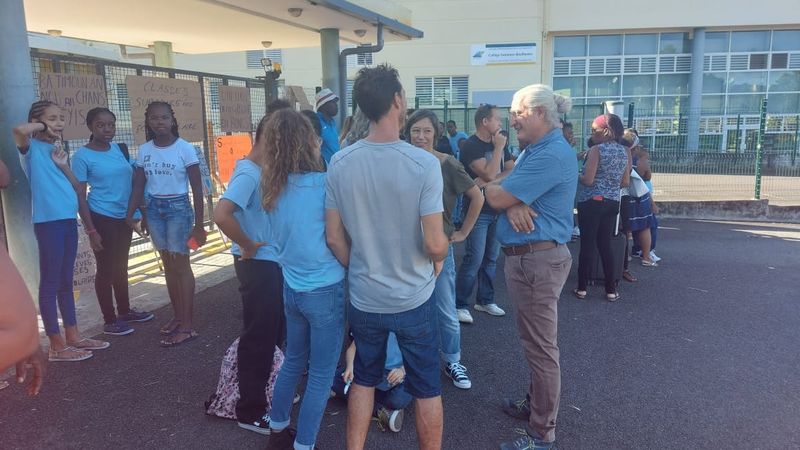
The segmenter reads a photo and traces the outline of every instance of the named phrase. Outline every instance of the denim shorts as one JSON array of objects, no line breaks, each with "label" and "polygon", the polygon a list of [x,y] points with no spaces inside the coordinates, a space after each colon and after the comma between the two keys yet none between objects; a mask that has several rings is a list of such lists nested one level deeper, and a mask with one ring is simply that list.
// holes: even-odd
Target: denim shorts
[{"label": "denim shorts", "polygon": [[180,197],[161,198],[149,197],[147,204],[147,218],[150,235],[153,243],[157,250],[181,254],[189,254],[188,242],[194,223],[194,212],[190,204],[188,196],[178,196]]},{"label": "denim shorts", "polygon": [[406,389],[414,398],[431,398],[441,395],[441,388],[439,354],[439,341],[437,315],[438,311],[435,299],[431,298],[418,307],[401,313],[389,314],[369,313],[361,311],[349,304],[349,321],[356,346],[356,355],[354,363],[354,382],[362,386],[377,387],[383,379],[388,336],[390,331],[396,334],[406,370]]}]

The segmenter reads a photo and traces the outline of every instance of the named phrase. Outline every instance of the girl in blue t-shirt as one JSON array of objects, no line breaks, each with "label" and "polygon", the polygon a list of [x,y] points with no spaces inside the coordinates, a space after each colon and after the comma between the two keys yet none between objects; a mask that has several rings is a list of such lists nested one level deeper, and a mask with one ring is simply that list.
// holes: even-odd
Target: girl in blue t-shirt
[{"label": "girl in blue t-shirt", "polygon": [[[34,231],[38,245],[40,273],[39,292],[39,306],[46,333],[50,342],[49,361],[81,361],[92,357],[92,350],[108,348],[109,343],[82,337],[78,331],[73,290],[73,271],[77,253],[78,237],[77,223],[78,201],[75,189],[68,176],[72,176],[67,163],[67,155],[62,146],[61,133],[65,126],[64,112],[57,104],[46,100],[34,102],[29,111],[27,123],[15,127],[13,132],[15,143],[23,157],[27,175],[30,182]],[[61,337],[58,320],[58,309],[61,313],[65,334]]]},{"label": "girl in blue t-shirt", "polygon": [[[154,101],[148,104],[145,113],[145,128],[148,141],[139,147],[134,175],[134,182],[125,220],[131,228],[135,228],[134,213],[142,204],[146,190],[147,198],[141,225],[143,233],[148,233],[163,262],[168,292],[175,317],[161,327],[161,345],[167,347],[178,345],[198,337],[192,323],[195,281],[189,258],[189,242],[198,247],[206,243],[206,234],[203,227],[204,211],[203,189],[199,162],[193,146],[179,137],[179,128],[171,104],[161,101]],[[189,184],[191,188],[194,210],[189,200]]]},{"label": "girl in blue t-shirt", "polygon": [[[262,205],[269,215],[270,243],[275,246],[277,259],[283,270],[284,282],[284,306],[287,330],[287,347],[284,363],[276,381],[270,418],[271,434],[269,448],[310,449],[314,447],[341,349],[344,329],[344,268],[327,246],[325,231],[325,175],[320,155],[320,142],[308,119],[296,111],[284,109],[273,113],[266,122],[257,150],[262,153],[260,160],[262,165],[261,184]],[[289,428],[291,408],[296,387],[307,367],[308,371],[307,386],[299,414],[297,432]]]},{"label": "girl in blue t-shirt", "polygon": [[[124,220],[131,192],[133,169],[126,151],[113,141],[116,129],[116,117],[108,108],[98,107],[87,112],[86,123],[91,133],[88,143],[77,151],[72,158],[72,171],[77,181],[80,206],[88,211],[83,222],[97,262],[97,272],[94,285],[104,320],[104,333],[111,335],[126,335],[135,331],[128,323],[149,321],[154,317],[152,313],[131,309],[128,288],[128,260],[133,231]],[[117,302],[116,314],[114,306],[114,296]],[[87,186],[92,187],[87,196]]]}]

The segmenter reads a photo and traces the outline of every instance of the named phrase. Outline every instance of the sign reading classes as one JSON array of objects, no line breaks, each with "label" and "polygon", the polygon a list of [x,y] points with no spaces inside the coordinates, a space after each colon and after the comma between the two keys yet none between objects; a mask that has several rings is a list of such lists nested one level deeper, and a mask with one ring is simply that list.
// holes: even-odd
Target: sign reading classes
[{"label": "sign reading classes", "polygon": [[252,131],[252,118],[251,113],[250,90],[246,87],[240,87],[220,85],[218,93],[221,128],[221,132],[248,132]]},{"label": "sign reading classes", "polygon": [[135,143],[142,144],[146,142],[145,119],[145,111],[149,103],[153,101],[165,101],[171,105],[175,114],[179,127],[179,136],[189,142],[199,142],[204,140],[203,107],[200,84],[189,80],[136,76],[130,75],[125,78],[131,112]]},{"label": "sign reading classes", "polygon": [[96,107],[108,107],[104,80],[102,76],[91,74],[75,74],[43,72],[39,74],[39,99],[48,100],[57,104],[63,108],[66,122],[62,135],[64,140],[79,139],[87,139],[90,133],[86,125],[86,115],[88,111]]},{"label": "sign reading classes", "polygon": [[514,64],[517,63],[531,63],[536,62],[536,43],[508,43],[506,44],[486,44],[472,45],[470,52],[472,65]]}]

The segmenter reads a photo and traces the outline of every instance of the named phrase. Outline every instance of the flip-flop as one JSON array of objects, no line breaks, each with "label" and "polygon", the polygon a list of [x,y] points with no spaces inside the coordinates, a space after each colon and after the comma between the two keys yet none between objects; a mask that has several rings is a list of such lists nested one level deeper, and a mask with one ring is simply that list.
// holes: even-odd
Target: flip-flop
[{"label": "flip-flop", "polygon": [[618,301],[621,297],[619,293],[617,292],[615,293],[607,293],[606,296],[606,300],[613,303],[614,302]]},{"label": "flip-flop", "polygon": [[630,282],[634,282],[638,281],[636,277],[629,271],[625,270],[627,271],[623,271],[622,276],[626,281]]},{"label": "flip-flop", "polygon": [[175,333],[178,329],[180,325],[180,321],[173,318],[165,324],[160,327],[159,333],[163,336],[170,336]]},{"label": "flip-flop", "polygon": [[4,381],[0,381],[0,390],[2,390],[9,387],[9,383],[7,381],[3,380]]},{"label": "flip-flop", "polygon": [[187,335],[189,336],[179,341],[169,340],[161,340],[160,345],[163,347],[172,347],[180,345],[193,340],[200,336],[193,330],[177,330],[169,337],[173,339],[179,335]]},{"label": "flip-flop", "polygon": [[588,293],[587,291],[582,291],[576,288],[576,289],[573,290],[573,294],[579,299],[584,299],[587,297]]},{"label": "flip-flop", "polygon": [[658,264],[652,261],[650,261],[642,260],[641,263],[642,266],[649,267],[658,267]]},{"label": "flip-flop", "polygon": [[110,345],[110,343],[106,341],[102,341],[88,338],[84,338],[80,340],[75,342],[67,342],[68,345],[80,350],[100,350],[108,348]]}]

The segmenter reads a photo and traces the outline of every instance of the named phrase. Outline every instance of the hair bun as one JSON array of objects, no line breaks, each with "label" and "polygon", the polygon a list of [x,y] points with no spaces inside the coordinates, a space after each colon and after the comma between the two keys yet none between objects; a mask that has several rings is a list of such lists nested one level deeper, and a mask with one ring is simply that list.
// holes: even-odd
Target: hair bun
[{"label": "hair bun", "polygon": [[563,96],[559,94],[554,94],[554,101],[556,105],[557,112],[560,114],[564,114],[570,111],[572,107],[572,103],[570,98]]}]

